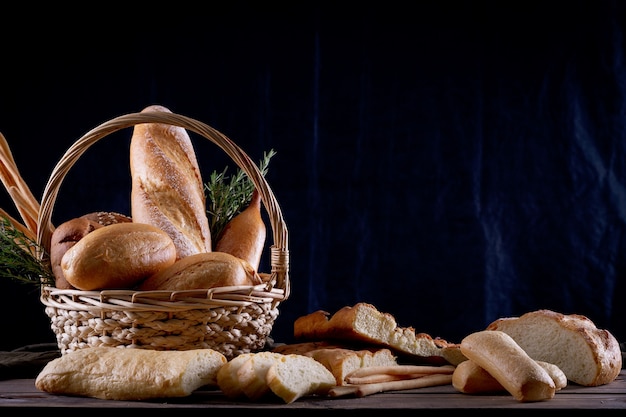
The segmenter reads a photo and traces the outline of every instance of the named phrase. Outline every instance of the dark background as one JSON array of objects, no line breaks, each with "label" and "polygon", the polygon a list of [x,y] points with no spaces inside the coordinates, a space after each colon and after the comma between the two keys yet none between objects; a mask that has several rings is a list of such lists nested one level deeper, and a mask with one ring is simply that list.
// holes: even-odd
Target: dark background
[{"label": "dark background", "polygon": [[[7,138],[23,177],[38,198],[51,172],[67,148],[90,129],[111,118],[157,104],[209,124],[229,136],[256,161],[270,148],[277,151],[266,177],[281,206],[289,232],[291,297],[281,305],[273,336],[280,341],[290,341],[294,319],[317,309],[331,311],[363,301],[395,316],[399,324],[454,342],[496,319],[542,308],[585,315],[622,341],[626,340],[626,244],[626,7],[619,1],[418,2],[401,6],[393,1],[355,7],[299,4],[285,7],[237,2],[194,9],[178,4],[136,6],[136,10],[105,3],[89,12],[53,8],[4,14],[0,45],[0,131]],[[66,177],[52,215],[55,224],[94,210],[130,212],[128,150],[130,130],[103,139],[91,148]],[[36,290],[13,282],[1,282],[2,350],[54,340]],[[204,178],[230,163],[212,143],[192,135]],[[1,195],[0,206],[11,212],[15,208],[5,192]]]}]

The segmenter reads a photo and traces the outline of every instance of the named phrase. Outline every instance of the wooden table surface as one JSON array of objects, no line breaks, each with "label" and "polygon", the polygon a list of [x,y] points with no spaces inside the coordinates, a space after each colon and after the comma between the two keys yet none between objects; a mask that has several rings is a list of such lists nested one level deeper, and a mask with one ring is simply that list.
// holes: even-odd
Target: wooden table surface
[{"label": "wooden table surface", "polygon": [[588,414],[590,410],[614,411],[626,416],[626,371],[622,370],[618,378],[610,384],[598,387],[583,387],[572,384],[557,392],[554,398],[546,401],[521,404],[508,394],[494,395],[468,395],[459,393],[450,385],[411,390],[380,393],[361,398],[350,398],[310,397],[302,398],[291,404],[285,404],[274,398],[260,402],[234,401],[225,398],[220,390],[202,389],[188,397],[163,400],[137,401],[117,401],[55,395],[42,392],[35,388],[33,379],[14,379],[0,381],[0,415],[5,416],[23,411],[36,410],[47,412],[63,408],[63,416],[85,414],[85,410],[93,408],[106,409],[114,412],[118,409],[133,410],[179,410],[189,414],[197,411],[206,416],[209,408],[224,411],[234,411],[241,410],[254,411],[255,415],[292,415],[299,412],[314,411],[323,415],[361,413],[368,410],[376,410],[387,416],[419,412],[420,417],[426,414],[440,414],[442,410],[462,412],[469,409],[480,409],[482,414],[492,411],[501,415],[503,411],[519,414],[539,410],[561,410],[584,411]]}]

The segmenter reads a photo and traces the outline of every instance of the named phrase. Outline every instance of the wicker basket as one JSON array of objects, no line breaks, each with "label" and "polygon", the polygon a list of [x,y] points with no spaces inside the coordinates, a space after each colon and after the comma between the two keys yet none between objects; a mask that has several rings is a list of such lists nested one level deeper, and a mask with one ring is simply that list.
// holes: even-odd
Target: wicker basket
[{"label": "wicker basket", "polygon": [[243,353],[259,350],[264,347],[279,313],[278,305],[289,297],[288,252],[288,234],[279,205],[256,164],[231,140],[216,130],[198,121],[175,113],[147,112],[123,115],[102,124],[84,135],[69,148],[55,167],[44,189],[38,218],[37,241],[49,254],[52,230],[50,226],[53,208],[62,181],[72,166],[91,145],[113,132],[143,123],[162,123],[182,127],[211,141],[218,146],[246,173],[260,193],[271,224],[273,241],[270,247],[270,278],[267,283],[255,286],[222,287],[205,290],[165,291],[108,290],[98,291],[65,290],[46,286],[42,287],[41,298],[62,354],[81,348],[104,345],[108,346],[162,350],[185,350],[199,348],[210,348],[220,351],[229,359]]}]

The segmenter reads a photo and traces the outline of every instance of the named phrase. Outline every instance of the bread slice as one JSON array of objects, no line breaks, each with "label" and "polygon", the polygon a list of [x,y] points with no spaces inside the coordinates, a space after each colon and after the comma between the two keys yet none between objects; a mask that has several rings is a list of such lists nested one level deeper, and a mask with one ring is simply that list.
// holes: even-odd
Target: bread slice
[{"label": "bread slice", "polygon": [[240,366],[237,372],[237,380],[239,385],[239,389],[251,400],[258,400],[267,394],[271,392],[266,380],[266,376],[269,369],[273,364],[277,362],[282,355],[281,354],[267,351],[262,351],[252,356]]},{"label": "bread slice", "polygon": [[36,378],[35,385],[39,390],[54,394],[82,396],[114,400],[142,400],[154,398],[185,397],[204,385],[216,385],[216,375],[227,361],[224,355],[212,349],[200,349],[181,351],[157,351],[141,349],[98,346],[71,351],[47,363]]},{"label": "bread slice", "polygon": [[498,319],[487,326],[487,330],[498,330],[506,333],[518,343],[526,352],[533,359],[550,363],[559,367],[570,381],[583,386],[596,386],[609,383],[616,379],[622,367],[622,357],[619,344],[613,335],[609,331],[600,329],[587,317],[575,314],[567,315],[544,309],[526,313],[518,317],[508,317]]},{"label": "bread slice", "polygon": [[336,348],[318,349],[305,353],[306,356],[310,356],[322,364],[334,374],[337,386],[348,384],[345,380],[346,376],[355,370],[365,367],[378,366],[397,366],[396,357],[392,354],[390,350],[385,348],[371,351],[369,350],[355,350]]},{"label": "bread slice", "polygon": [[298,318],[294,323],[294,338],[302,340],[340,340],[367,343],[389,348],[400,354],[410,357],[415,360],[439,364],[448,363],[455,365],[467,359],[461,354],[459,344],[453,344],[439,338],[434,339],[426,333],[416,333],[412,327],[399,327],[391,314],[378,311],[373,305],[366,303],[359,303],[352,306],[344,307],[331,316],[327,312],[320,310]]},{"label": "bread slice", "polygon": [[286,403],[291,403],[301,397],[309,395],[325,395],[335,384],[335,378],[331,372],[323,365],[311,357],[295,354],[283,355],[267,370],[266,381],[272,392],[282,399]]},{"label": "bread slice", "polygon": [[241,366],[252,357],[256,354],[254,353],[243,353],[233,358],[218,370],[216,380],[217,378],[217,385],[227,398],[234,399],[244,396],[244,393],[239,383],[237,373]]}]

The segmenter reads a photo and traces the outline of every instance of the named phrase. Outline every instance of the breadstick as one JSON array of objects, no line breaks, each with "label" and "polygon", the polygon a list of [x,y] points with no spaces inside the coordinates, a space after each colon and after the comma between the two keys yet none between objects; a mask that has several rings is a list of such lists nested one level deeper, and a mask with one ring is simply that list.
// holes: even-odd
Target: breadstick
[{"label": "breadstick", "polygon": [[376,383],[409,379],[413,379],[425,376],[425,374],[394,375],[390,374],[375,374],[371,375],[362,377],[346,377],[345,382],[354,385],[358,385]]},{"label": "breadstick", "polygon": [[372,366],[359,368],[345,376],[348,377],[362,377],[372,375],[384,374],[391,375],[403,375],[420,374],[424,375],[429,374],[452,374],[454,370],[454,366],[450,365],[439,366],[421,365],[398,365],[396,366]]},{"label": "breadstick", "polygon": [[356,397],[362,397],[381,392],[414,389],[451,384],[452,380],[452,374],[430,374],[419,378],[403,380],[359,385],[355,393]]}]

